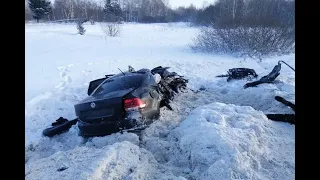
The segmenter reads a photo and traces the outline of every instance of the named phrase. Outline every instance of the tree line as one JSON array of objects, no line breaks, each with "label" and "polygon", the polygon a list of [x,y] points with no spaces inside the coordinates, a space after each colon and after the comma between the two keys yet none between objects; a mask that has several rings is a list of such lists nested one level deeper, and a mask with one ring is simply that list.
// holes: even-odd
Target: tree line
[{"label": "tree line", "polygon": [[49,0],[27,0],[25,8],[25,20],[41,19],[44,21],[52,21],[64,19],[85,18],[89,18],[97,22],[106,21],[106,14],[110,14],[109,10],[115,10],[116,15],[120,17],[122,21],[129,22],[168,22],[167,18],[169,10],[167,0],[105,0],[98,3],[97,1],[89,0],[55,0],[52,5]]},{"label": "tree line", "polygon": [[295,22],[295,0],[219,0],[213,5],[211,5],[204,9],[202,9],[197,12],[196,19],[195,23],[199,25],[210,25],[214,24],[215,27],[237,27],[241,26],[250,27],[263,26],[267,27],[294,26]]},{"label": "tree line", "polygon": [[[25,13],[26,20],[33,20],[54,21],[66,19],[86,19],[80,21],[85,22],[89,19],[92,21],[103,22],[130,22],[149,23],[182,22],[190,22],[190,24],[201,27],[201,31],[196,39],[192,48],[196,51],[202,51],[220,53],[234,54],[240,56],[258,57],[260,59],[264,56],[272,54],[285,54],[294,52],[295,46],[295,0],[217,0],[214,4],[201,8],[197,8],[191,4],[189,7],[181,7],[174,9],[170,8],[167,0],[103,0],[99,3],[93,0],[55,0],[53,4],[46,0],[28,0],[26,3]],[[111,30],[116,29],[112,27]]]},{"label": "tree line", "polygon": [[218,0],[215,4],[199,11],[196,16],[195,25],[202,25],[201,31],[195,40],[193,45],[191,46],[194,51],[199,51],[228,54],[232,54],[241,57],[246,57],[257,58],[261,60],[265,57],[272,55],[278,55],[294,53],[295,51],[295,1],[285,0]]},{"label": "tree line", "polygon": [[103,0],[99,3],[93,0],[55,0],[53,4],[46,0],[28,0],[25,9],[25,20],[31,20],[41,16],[41,19],[45,21],[52,21],[64,19],[85,18],[89,18],[97,22],[106,21],[106,12],[107,6],[117,7],[117,15],[122,21],[129,22],[154,23],[159,22],[189,22],[195,25],[209,25],[214,24],[218,27],[239,26],[254,26],[258,25],[273,26],[293,26],[295,17],[295,2],[288,0],[219,0],[215,3],[203,8],[197,8],[191,4],[189,7],[181,7],[174,9],[170,8],[167,0]]}]

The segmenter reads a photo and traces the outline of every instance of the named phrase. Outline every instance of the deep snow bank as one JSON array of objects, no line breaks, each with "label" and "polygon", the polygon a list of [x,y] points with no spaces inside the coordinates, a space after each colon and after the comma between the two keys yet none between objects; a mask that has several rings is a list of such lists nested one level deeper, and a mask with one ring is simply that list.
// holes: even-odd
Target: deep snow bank
[{"label": "deep snow bank", "polygon": [[75,148],[66,152],[60,151],[47,158],[37,160],[33,163],[26,164],[26,179],[39,179],[43,180],[48,179],[79,179],[77,180],[86,179],[90,179],[94,180],[103,179],[107,180],[122,179],[179,179],[183,180],[184,178],[180,177],[180,178],[174,176],[167,170],[156,162],[151,153],[125,140],[124,142],[116,143],[112,145],[99,148],[88,147],[84,146]]},{"label": "deep snow bank", "polygon": [[[212,103],[194,109],[180,124],[176,123],[176,128],[165,129],[169,121],[161,120],[142,132],[141,141],[138,136],[132,133],[116,134],[109,136],[92,138],[85,140],[76,136],[76,129],[73,129],[66,134],[57,136],[52,139],[44,139],[35,147],[26,150],[29,157],[26,163],[26,179],[148,179],[227,179],[294,179],[295,164],[294,157],[294,136],[295,126],[285,123],[269,121],[261,111],[256,111],[251,107],[231,105],[220,103]],[[68,168],[59,172],[60,168]],[[164,136],[160,134],[168,134]]]},{"label": "deep snow bank", "polygon": [[270,121],[266,117],[262,112],[254,110],[252,107],[239,106],[220,103],[212,103],[195,109],[190,114],[178,127],[171,131],[163,144],[171,144],[165,149],[157,149],[167,156],[165,164],[169,166],[176,167],[176,173],[181,173],[189,179],[282,179],[294,179],[295,169],[295,162],[294,158],[295,154],[295,127],[289,124]]}]

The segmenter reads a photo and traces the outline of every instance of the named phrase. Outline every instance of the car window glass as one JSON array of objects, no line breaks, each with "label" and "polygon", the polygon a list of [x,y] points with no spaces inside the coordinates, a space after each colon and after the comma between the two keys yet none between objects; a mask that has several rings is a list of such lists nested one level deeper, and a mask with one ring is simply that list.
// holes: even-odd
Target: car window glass
[{"label": "car window glass", "polygon": [[136,88],[140,86],[143,79],[143,75],[137,74],[132,75],[128,74],[130,75],[115,77],[116,78],[111,78],[107,80],[99,87],[97,89],[92,95],[93,96],[99,95],[121,90],[132,88]]}]

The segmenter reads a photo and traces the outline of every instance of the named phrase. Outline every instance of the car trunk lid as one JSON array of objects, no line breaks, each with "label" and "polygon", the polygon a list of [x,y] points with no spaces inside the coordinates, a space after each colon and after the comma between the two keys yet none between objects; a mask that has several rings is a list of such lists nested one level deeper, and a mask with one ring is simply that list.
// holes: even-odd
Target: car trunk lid
[{"label": "car trunk lid", "polygon": [[135,89],[131,88],[128,89],[111,92],[103,95],[95,96],[91,96],[85,99],[75,106],[76,115],[78,116],[80,120],[85,122],[92,123],[97,123],[103,121],[116,121],[122,118],[123,118],[125,112],[123,106],[123,97],[129,93],[133,90]]}]

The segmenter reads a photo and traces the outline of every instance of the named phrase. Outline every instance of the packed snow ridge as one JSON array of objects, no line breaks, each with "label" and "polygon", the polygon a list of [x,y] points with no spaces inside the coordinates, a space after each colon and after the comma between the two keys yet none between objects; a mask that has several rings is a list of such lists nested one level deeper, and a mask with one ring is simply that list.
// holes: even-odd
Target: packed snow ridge
[{"label": "packed snow ridge", "polygon": [[[295,76],[293,71],[283,66],[280,75],[274,84],[262,84],[255,88],[242,89],[247,80],[240,80],[227,82],[225,78],[215,78],[216,75],[225,74],[229,68],[241,67],[254,68],[260,77],[269,73],[280,59],[294,66],[294,55],[270,58],[260,62],[250,59],[243,60],[235,58],[192,53],[186,48],[198,30],[179,24],[161,24],[155,25],[125,24],[121,36],[113,39],[99,38],[104,35],[98,25],[88,25],[85,36],[76,36],[72,33],[76,28],[69,25],[26,25],[26,110],[25,179],[170,179],[197,179],[201,180],[214,179],[220,180],[229,179],[295,179],[295,126],[286,123],[270,121],[266,118],[265,113],[295,113],[290,109],[274,100],[274,96],[279,95],[294,103]],[[118,73],[119,69],[127,69],[128,64],[139,70],[139,68],[152,68],[156,66],[170,66],[170,70],[185,76],[190,81],[189,87],[195,90],[205,86],[205,91],[197,93],[190,91],[177,95],[172,104],[173,112],[163,107],[160,119],[140,133],[116,133],[105,137],[83,138],[78,135],[78,129],[75,125],[66,133],[49,138],[40,136],[42,131],[60,116],[70,119],[75,117],[73,105],[87,96],[86,93],[88,82],[96,78],[100,78],[107,74]]]},{"label": "packed snow ridge", "polygon": [[268,120],[263,113],[255,110],[251,107],[245,106],[228,105],[223,103],[212,103],[195,109],[176,127],[170,130],[169,119],[157,122],[141,134],[141,139],[134,133],[115,134],[103,137],[96,137],[85,141],[77,136],[76,127],[68,133],[52,139],[44,138],[38,146],[30,148],[25,152],[31,157],[26,164],[26,179],[33,179],[150,179],[280,179],[294,179],[294,131],[290,131],[293,126],[283,123],[279,123]]}]

